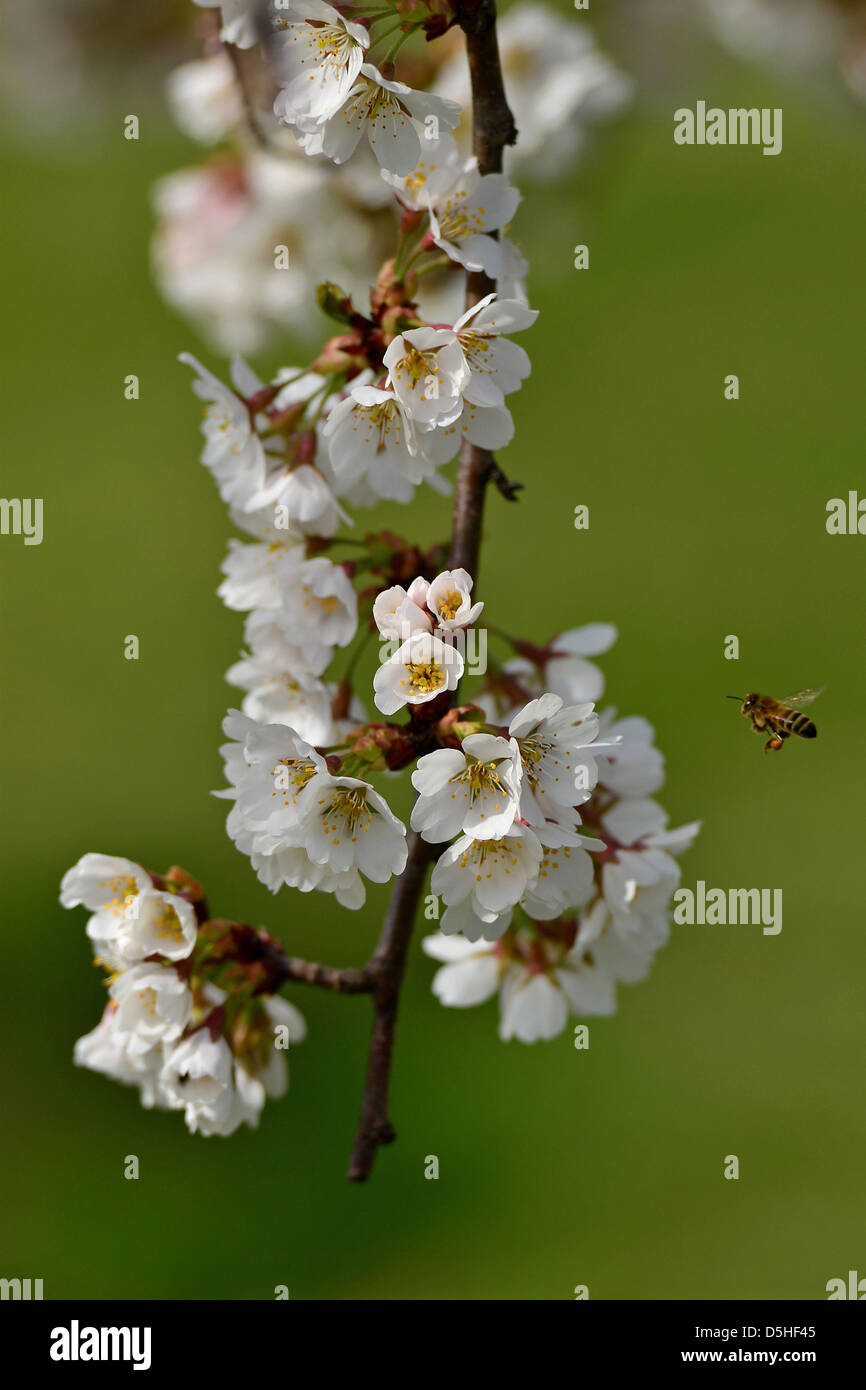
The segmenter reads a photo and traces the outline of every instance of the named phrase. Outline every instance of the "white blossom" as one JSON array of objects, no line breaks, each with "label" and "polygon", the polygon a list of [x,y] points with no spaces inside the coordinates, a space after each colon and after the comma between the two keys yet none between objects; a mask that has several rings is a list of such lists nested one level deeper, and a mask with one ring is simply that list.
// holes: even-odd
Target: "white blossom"
[{"label": "white blossom", "polygon": [[218,590],[218,594],[228,608],[238,611],[247,611],[257,608],[279,608],[288,575],[305,557],[304,547],[295,536],[284,540],[247,544],[232,538],[229,542],[229,552],[221,568],[225,578]]},{"label": "white blossom", "polygon": [[341,521],[348,521],[322,472],[311,464],[303,463],[297,465],[284,460],[276,462],[269,457],[270,467],[262,486],[249,496],[244,510],[248,513],[263,513],[270,525],[277,516],[285,520],[285,529],[325,536],[334,535]]},{"label": "white blossom", "polygon": [[634,716],[617,720],[615,710],[605,711],[602,729],[606,741],[620,740],[618,746],[606,754],[604,761],[599,763],[599,777],[603,785],[620,796],[646,796],[657,790],[664,782],[664,757],[654,744],[655,733],[651,724],[642,717]]},{"label": "white blossom", "polygon": [[223,1036],[213,1040],[208,1027],[202,1027],[181,1040],[167,1051],[160,1079],[162,1086],[175,1105],[184,1107],[187,1126],[192,1132],[217,1133],[227,1125],[233,1104],[233,1061],[231,1051]]},{"label": "white blossom", "polygon": [[500,838],[509,830],[516,816],[520,798],[520,755],[515,741],[484,733],[464,737],[461,749],[441,748],[421,757],[411,779],[418,794],[411,816],[411,827],[421,832],[422,839],[436,843],[464,834],[474,839]]},{"label": "white blossom", "polygon": [[288,671],[265,657],[249,655],[233,665],[226,674],[227,681],[247,692],[241,706],[243,714],[260,724],[283,724],[291,726],[301,738],[314,747],[325,747],[339,743],[346,730],[364,720],[366,711],[357,696],[351,699],[348,720],[335,720],[331,709],[336,687],[302,670]]},{"label": "white blossom", "polygon": [[91,853],[83,856],[62,880],[60,900],[63,907],[86,906],[93,912],[86,930],[98,955],[108,964],[121,968],[155,953],[175,961],[191,954],[195,943],[197,928],[194,908],[180,896],[154,889],[149,874],[129,860]]},{"label": "white blossom", "polygon": [[358,622],[356,591],[344,569],[322,555],[286,569],[282,585],[282,617],[300,645],[345,646],[354,638]]},{"label": "white blossom", "polygon": [[443,963],[433,978],[431,989],[443,1005],[454,1007],[471,1007],[484,1002],[493,996],[499,988],[503,964],[496,953],[496,943],[481,938],[473,943],[458,936],[446,936],[439,933],[422,939],[422,947],[426,954]]},{"label": "white blossom", "polygon": [[93,940],[106,938],[114,929],[113,923],[120,917],[125,915],[134,896],[153,888],[151,877],[142,867],[127,859],[95,853],[86,853],[64,876],[61,883],[60,902],[66,908],[84,905],[94,914],[88,926],[88,934]]},{"label": "white blossom", "polygon": [[317,122],[330,117],[343,105],[360,72],[370,39],[368,31],[363,25],[349,22],[334,7],[319,0],[305,0],[304,4],[293,4],[290,19],[275,37],[272,52],[281,86],[274,105],[275,115],[286,124],[308,121]]},{"label": "white blossom", "polygon": [[564,707],[559,696],[548,692],[525,706],[509,723],[509,735],[516,740],[523,766],[523,781],[521,799],[521,816],[529,825],[542,825],[546,819],[573,823],[572,808],[588,799],[598,779],[598,769],[592,749],[598,734],[599,720],[592,703]]},{"label": "white blossom", "polygon": [[76,1041],[73,1054],[74,1064],[102,1074],[121,1083],[136,1085],[140,1087],[152,1087],[158,1069],[161,1065],[161,1058],[157,1051],[149,1052],[133,1060],[128,1053],[129,1033],[119,1025],[117,1006],[112,1002],[106,1008],[98,1025]]},{"label": "white blossom", "polygon": [[449,632],[465,629],[477,620],[484,606],[481,602],[472,603],[470,596],[474,581],[465,569],[458,568],[438,574],[428,586],[425,599],[427,607],[434,617],[439,629]]},{"label": "white blossom", "polygon": [[463,674],[464,660],[459,651],[432,634],[424,632],[416,632],[403,642],[392,656],[380,665],[374,677],[374,704],[384,715],[391,715],[408,703],[414,705],[429,702],[445,691],[455,690]]},{"label": "white blossom", "polygon": [[355,867],[338,872],[326,864],[313,864],[303,846],[287,846],[269,847],[266,843],[264,849],[248,851],[253,869],[259,879],[273,894],[285,885],[304,893],[315,891],[333,894],[340,906],[353,911],[363,908],[366,898],[366,889],[358,871]]},{"label": "white blossom", "polygon": [[114,920],[114,930],[107,935],[107,944],[113,958],[133,963],[152,955],[159,955],[171,961],[183,960],[194,950],[197,934],[197,923],[194,908],[177,894],[150,889],[132,898],[125,913]]},{"label": "white blossom", "polygon": [[415,211],[428,211],[431,199],[439,198],[458,180],[466,163],[461,156],[453,136],[443,131],[434,137],[425,129],[425,137],[422,143],[421,156],[415,168],[406,175],[397,176],[384,169],[379,170],[382,180],[397,191],[402,203]]},{"label": "white blossom", "polygon": [[[167,174],[155,184],[152,195],[157,220],[152,245],[154,272],[161,293],[177,312],[187,317],[219,352],[260,352],[278,332],[310,339],[320,322],[310,284],[336,277],[349,293],[362,294],[368,285],[368,264],[387,252],[385,219],[372,216],[358,189],[348,187],[350,164],[344,174],[312,162],[291,141],[284,152],[250,148],[223,153],[207,162]],[[375,178],[375,191],[385,187]]]},{"label": "white blossom", "polygon": [[[547,645],[541,666],[523,656],[505,661],[503,668],[505,675],[516,680],[530,695],[539,696],[545,693],[557,694],[567,705],[598,701],[604,690],[604,677],[598,666],[585,658],[608,650],[617,639],[617,629],[608,623],[591,623],[562,634]],[[609,743],[620,734],[611,728],[612,716],[607,712],[600,728]],[[496,712],[496,701],[482,695],[478,701],[493,719]],[[514,705],[504,717],[510,719],[520,708]]]},{"label": "white blossom", "polygon": [[245,817],[260,824],[262,830],[275,840],[289,844],[298,842],[291,837],[303,834],[303,820],[307,813],[309,784],[327,772],[325,760],[291,728],[282,724],[261,726],[234,709],[228,713],[223,725],[224,731],[231,741],[220,749],[225,762],[226,774],[233,788],[221,795],[233,796]]},{"label": "white blossom", "polygon": [[[178,359],[198,373],[192,389],[206,403],[202,429],[205,439],[202,461],[212,474],[218,486],[222,499],[228,504],[243,507],[250,496],[265,483],[265,457],[261,442],[253,428],[248,408],[238,393],[226,387],[191,355],[185,352]],[[233,364],[233,377],[247,365],[237,357]]]},{"label": "white blossom", "polygon": [[405,503],[411,501],[415,487],[432,474],[433,466],[419,449],[412,420],[394,392],[367,385],[354,385],[346,398],[334,406],[323,426],[322,435],[328,440],[330,466],[342,492],[364,481],[378,497]]},{"label": "white blossom", "polygon": [[492,840],[479,840],[463,835],[441,855],[431,875],[431,892],[441,897],[448,909],[442,918],[441,929],[446,935],[460,930],[471,941],[485,935],[489,940],[500,936],[508,925],[511,910],[537,878],[542,858],[542,845],[531,829],[515,822],[505,836]]},{"label": "white blossom", "polygon": [[325,773],[318,776],[308,792],[308,813],[303,823],[304,849],[314,864],[326,865],[337,874],[356,869],[373,882],[386,882],[391,876],[401,874],[407,859],[406,827],[393,815],[384,798],[368,784],[358,779]]},{"label": "white blossom", "polygon": [[407,175],[417,166],[422,148],[420,131],[426,118],[434,116],[440,128],[451,131],[460,119],[460,108],[454,103],[431,93],[414,91],[402,83],[385,79],[374,66],[364,63],[358,77],[339,108],[326,119],[297,121],[286,112],[278,112],[283,120],[299,127],[299,142],[308,155],[324,154],[340,165],[354,153],[363,135],[367,135],[371,149],[381,167],[397,175]]},{"label": "white blossom", "polygon": [[538,317],[537,312],[516,300],[501,301],[492,293],[465,312],[453,327],[470,370],[470,379],[463,389],[464,399],[478,406],[494,407],[503,405],[505,395],[520,389],[521,384],[531,371],[530,361],[524,349],[502,335],[530,327]]},{"label": "white blossom", "polygon": [[423,581],[416,580],[407,592],[401,585],[394,585],[378,594],[373,604],[373,618],[380,633],[386,637],[404,640],[416,632],[431,633],[433,628],[432,618],[426,607],[426,596],[429,586]]},{"label": "white blossom", "polygon": [[470,370],[455,332],[450,329],[438,329],[426,326],[397,335],[389,345],[382,360],[388,371],[388,383],[410,417],[423,427],[451,424],[460,416],[463,406],[464,393],[470,378]]},{"label": "white blossom", "polygon": [[585,1017],[613,1014],[616,1004],[614,980],[600,970],[570,951],[560,963],[548,971],[530,970],[518,965],[512,966],[505,975],[501,991],[499,1036],[504,1041],[514,1038],[526,1043],[553,1038],[562,1032],[570,1013]]},{"label": "white blossom", "polygon": [[422,436],[424,451],[431,463],[438,465],[448,462],[455,456],[464,440],[479,447],[493,451],[503,448],[514,438],[514,423],[510,412],[506,406],[482,408],[465,399],[462,410],[453,422],[430,431]]},{"label": "white blossom", "polygon": [[537,878],[521,899],[521,905],[528,916],[536,921],[550,921],[586,905],[594,895],[594,865],[589,853],[582,846],[581,837],[559,826],[548,823],[535,829],[544,850]]},{"label": "white blossom", "polygon": [[156,1045],[178,1039],[189,1021],[193,1003],[192,992],[174,968],[154,962],[142,962],[115,976],[108,991],[117,1008],[115,1026],[119,1032],[128,1035],[127,1054],[132,1062],[145,1057]]},{"label": "white blossom", "polygon": [[440,934],[422,940],[424,952],[443,963],[432,980],[433,991],[442,1004],[451,1007],[472,1007],[499,994],[500,1021],[499,1036],[504,1041],[514,1038],[526,1043],[551,1039],[563,1031],[570,1013],[582,1018],[610,1014],[616,1009],[614,978],[589,960],[584,950],[575,944],[571,949],[557,940],[542,937],[533,939],[532,950],[523,955],[513,942],[480,939],[474,942]]},{"label": "white blossom", "polygon": [[446,190],[438,191],[429,181],[425,190],[426,205],[430,213],[430,233],[433,241],[451,260],[471,271],[484,271],[492,280],[498,280],[502,270],[502,254],[499,242],[491,233],[499,230],[510,222],[520,201],[520,195],[504,174],[494,173],[481,175],[473,159]]}]

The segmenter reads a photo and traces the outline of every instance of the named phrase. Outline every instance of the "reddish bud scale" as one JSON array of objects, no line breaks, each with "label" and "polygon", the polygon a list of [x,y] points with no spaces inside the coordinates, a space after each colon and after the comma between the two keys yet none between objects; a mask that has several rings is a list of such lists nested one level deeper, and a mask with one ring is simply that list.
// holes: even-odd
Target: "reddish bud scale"
[{"label": "reddish bud scale", "polygon": [[289,433],[300,422],[306,408],[306,403],[302,401],[291,405],[282,410],[271,411],[268,415],[270,428],[275,432],[282,433]]},{"label": "reddish bud scale", "polygon": [[227,1016],[225,1008],[221,1005],[212,1009],[203,1021],[201,1026],[209,1031],[212,1042],[216,1042],[222,1035],[225,1028]]},{"label": "reddish bud scale", "polygon": [[181,868],[174,866],[165,875],[149,874],[153,887],[159,891],[174,893],[193,906],[199,927],[208,918],[208,910],[204,892],[200,884]]},{"label": "reddish bud scale", "polygon": [[314,463],[317,450],[317,442],[315,432],[310,429],[297,435],[293,455],[293,466],[310,465]]},{"label": "reddish bud scale", "polygon": [[441,37],[457,22],[455,17],[448,18],[445,14],[433,14],[424,21],[423,28],[427,42],[433,41]]},{"label": "reddish bud scale", "polygon": [[337,687],[332,698],[331,707],[331,715],[335,722],[348,718],[352,695],[352,686],[350,681],[342,681]]},{"label": "reddish bud scale", "polygon": [[574,945],[578,931],[578,918],[570,917],[553,921],[535,922],[533,924],[540,935],[545,938],[560,943],[568,949]]},{"label": "reddish bud scale", "polygon": [[484,711],[474,705],[464,705],[449,710],[439,721],[435,729],[435,736],[441,746],[460,747],[463,739],[474,733],[479,732],[486,722]]},{"label": "reddish bud scale", "polygon": [[275,383],[264,387],[250,397],[242,398],[252,416],[268,408],[283,388],[283,383]]},{"label": "reddish bud scale", "polygon": [[516,652],[537,666],[543,667],[547,661],[557,654],[552,652],[549,645],[545,647],[539,647],[525,640],[521,640],[514,643]]}]

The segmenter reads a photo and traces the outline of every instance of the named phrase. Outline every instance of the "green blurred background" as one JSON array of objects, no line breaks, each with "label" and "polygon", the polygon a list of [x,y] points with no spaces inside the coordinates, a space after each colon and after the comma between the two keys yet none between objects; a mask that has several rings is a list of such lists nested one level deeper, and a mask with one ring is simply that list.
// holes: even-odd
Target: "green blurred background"
[{"label": "green blurred background", "polygon": [[[527,486],[517,506],[490,495],[480,590],[492,623],[540,638],[591,619],[616,622],[621,640],[604,659],[608,703],[651,719],[667,757],[668,782],[660,796],[675,823],[700,817],[705,828],[684,864],[684,883],[784,889],[784,931],[768,938],[756,927],[678,927],[647,982],[621,989],[617,1016],[590,1024],[591,1049],[576,1052],[571,1034],[529,1047],[497,1041],[495,1006],[445,1011],[429,992],[434,967],[414,940],[400,1019],[392,1098],[398,1143],[380,1152],[372,1182],[359,1189],[343,1178],[360,1099],[370,1018],[369,1001],[291,990],[309,1021],[309,1039],[293,1053],[290,1096],[266,1109],[260,1129],[224,1140],[189,1137],[179,1116],[144,1112],[133,1093],[71,1065],[73,1039],[96,1024],[103,998],[79,911],[63,913],[56,900],[62,872],[88,849],[131,857],[157,870],[179,862],[204,882],[214,913],[268,925],[292,951],[337,964],[361,963],[375,941],[387,893],[374,888],[360,914],[285,890],[272,899],[223,833],[225,806],[208,795],[221,782],[220,719],[237,697],[221,677],[241,646],[241,616],[223,610],[214,593],[229,526],[199,457],[199,412],[176,354],[190,348],[224,368],[160,302],[148,276],[149,185],[198,155],[155,108],[138,144],[121,139],[124,97],[82,132],[28,141],[9,131],[0,150],[6,202],[3,495],[46,499],[43,545],[2,537],[3,999],[2,1275],[44,1278],[46,1297],[270,1298],[279,1283],[301,1299],[569,1299],[585,1283],[592,1299],[824,1298],[827,1279],[865,1266],[863,969],[864,539],[825,533],[826,500],[862,485],[863,226],[866,221],[866,112],[842,95],[699,50],[605,133],[568,187],[530,190],[518,225],[541,318],[532,335],[533,376],[514,403],[518,436],[500,462]],[[672,142],[672,110],[697,101],[784,107],[784,153],[774,160],[751,148],[681,149]],[[818,740],[767,758],[725,694],[823,684]],[[380,517],[428,543],[448,533],[448,503],[430,500]],[[289,344],[256,363],[264,372],[295,357]],[[575,243],[590,244],[590,270],[571,269]],[[723,400],[723,377],[740,375],[741,400]],[[575,504],[590,505],[590,531],[573,530]],[[123,1180],[124,1155],[140,1156],[140,1181]],[[123,400],[123,378],[140,375],[141,400]],[[127,633],[140,636],[141,660],[123,660]],[[739,662],[722,658],[726,634],[740,637]],[[739,1155],[740,1181],[723,1179],[726,1154]],[[424,1180],[427,1154],[439,1156],[440,1180]]]}]

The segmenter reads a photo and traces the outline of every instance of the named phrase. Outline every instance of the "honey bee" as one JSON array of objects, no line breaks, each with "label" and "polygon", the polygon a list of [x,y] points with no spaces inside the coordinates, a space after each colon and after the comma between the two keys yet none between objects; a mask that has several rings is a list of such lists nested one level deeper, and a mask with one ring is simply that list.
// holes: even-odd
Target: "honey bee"
[{"label": "honey bee", "polygon": [[741,701],[741,713],[750,720],[753,732],[769,732],[771,736],[764,747],[764,752],[781,750],[785,740],[792,734],[811,739],[817,737],[817,729],[813,721],[798,708],[810,703],[819,696],[825,686],[805,690],[781,700],[751,692],[744,698],[737,696],[726,697]]}]

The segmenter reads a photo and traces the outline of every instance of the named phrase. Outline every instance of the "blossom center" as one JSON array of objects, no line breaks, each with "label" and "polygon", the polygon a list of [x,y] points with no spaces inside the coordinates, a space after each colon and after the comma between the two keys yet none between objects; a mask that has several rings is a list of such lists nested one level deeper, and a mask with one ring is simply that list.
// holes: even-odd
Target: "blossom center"
[{"label": "blossom center", "polygon": [[[326,836],[342,829],[348,831],[355,841],[358,827],[367,834],[372,823],[372,814],[367,805],[365,788],[342,788],[337,790],[322,812],[323,830]],[[333,844],[339,844],[339,840],[335,838]]]},{"label": "blossom center", "polygon": [[115,914],[119,914],[124,912],[132,899],[138,895],[138,886],[134,878],[130,876],[123,876],[103,882],[99,886],[110,889],[114,895],[112,899],[105,904],[105,909]]},{"label": "blossom center", "polygon": [[440,598],[437,605],[440,618],[447,620],[453,620],[463,603],[463,595],[455,589],[448,592]]},{"label": "blossom center", "polygon": [[549,741],[541,737],[537,732],[525,739],[519,740],[523,769],[532,789],[536,787],[540,777],[541,765],[553,746]]},{"label": "blossom center", "polygon": [[442,688],[446,682],[446,677],[442,665],[434,660],[405,663],[404,668],[410,680],[401,682],[404,687],[408,682],[412,694],[428,694]]},{"label": "blossom center", "polygon": [[155,921],[155,930],[158,937],[179,945],[183,938],[183,929],[178,915],[174,908],[171,904],[164,904],[161,909]]},{"label": "blossom center", "polygon": [[466,784],[471,804],[485,792],[493,791],[505,796],[505,791],[498,777],[498,765],[493,762],[487,763],[476,761],[462,772],[450,780],[455,783]]}]

